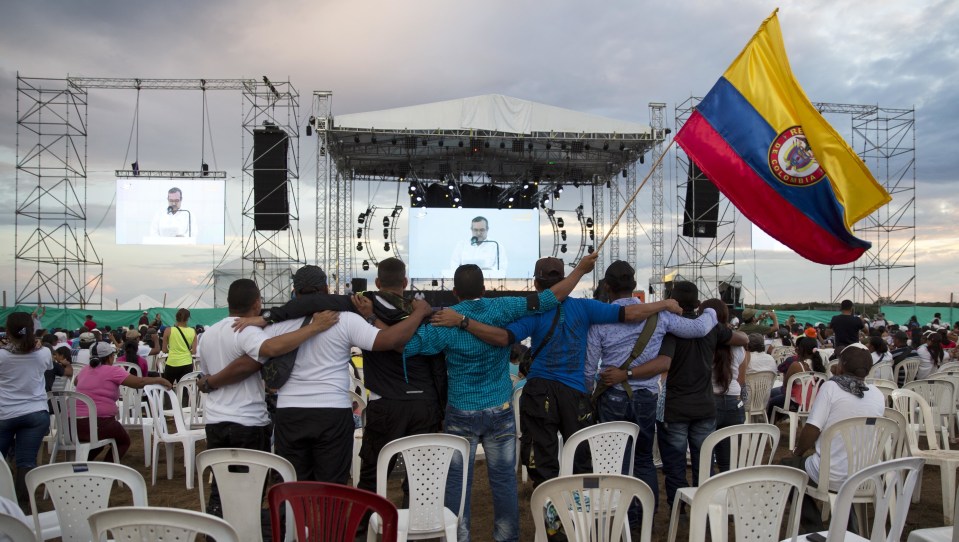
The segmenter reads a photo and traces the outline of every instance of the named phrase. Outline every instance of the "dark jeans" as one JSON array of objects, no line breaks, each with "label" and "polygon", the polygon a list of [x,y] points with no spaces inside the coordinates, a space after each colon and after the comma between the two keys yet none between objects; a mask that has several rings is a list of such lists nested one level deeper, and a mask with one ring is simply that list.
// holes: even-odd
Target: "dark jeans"
[{"label": "dark jeans", "polygon": [[36,459],[43,439],[49,431],[50,423],[48,410],[41,410],[5,420],[0,420],[0,451],[7,454],[15,443],[15,463],[17,467],[26,469],[36,467]]},{"label": "dark jeans", "polygon": [[[360,451],[361,467],[358,488],[376,492],[377,461],[380,452],[386,444],[399,438],[413,435],[439,432],[440,428],[439,404],[434,401],[412,400],[400,400],[381,398],[369,402],[366,411],[367,422],[363,432],[362,446]],[[388,473],[392,471],[396,461],[395,457],[390,460]]]},{"label": "dark jeans", "polygon": [[275,420],[275,445],[277,454],[288,460],[294,466],[298,481],[316,481],[336,483],[346,485],[349,478],[353,447],[354,423],[352,408],[277,408]]},{"label": "dark jeans", "polygon": [[[658,508],[658,490],[659,486],[657,474],[653,461],[653,444],[656,433],[656,405],[658,395],[644,389],[633,390],[631,400],[622,388],[610,388],[598,398],[599,422],[626,421],[636,423],[640,429],[633,455],[633,474],[648,485],[653,490],[654,502]],[[631,526],[639,526],[642,517],[639,507],[634,502],[629,511],[629,518]],[[628,447],[626,453],[629,458],[631,451]],[[623,474],[627,474],[624,466]]]},{"label": "dark jeans", "polygon": [[[272,426],[268,424],[263,426],[247,426],[230,422],[222,422],[205,425],[207,440],[206,449],[225,448],[240,448],[270,452],[270,437],[272,433]],[[211,485],[211,493],[208,501],[206,513],[222,518],[222,506],[215,477]]]},{"label": "dark jeans", "polygon": [[[772,415],[774,406],[782,407],[784,403],[786,395],[784,389],[786,385],[772,388],[769,399],[767,403],[767,416],[771,424],[773,422]],[[799,408],[799,404],[794,401],[790,400],[790,411],[797,411]]]},{"label": "dark jeans", "polygon": [[660,439],[663,468],[668,504],[672,507],[677,489],[690,486],[686,477],[686,452],[688,447],[690,453],[693,482],[693,486],[698,485],[700,453],[704,439],[715,430],[715,418],[706,418],[696,420],[677,422],[666,422],[661,425],[663,432]]},{"label": "dark jeans", "polygon": [[[99,417],[96,419],[97,437],[101,440],[111,438],[115,440],[117,447],[118,457],[122,460],[131,445],[131,441],[128,433],[119,421],[112,417]],[[89,418],[77,418],[77,436],[80,442],[90,442],[90,431]],[[93,461],[102,451],[106,450],[106,445],[95,449],[91,449],[88,455],[87,461]],[[106,453],[103,461],[110,462],[114,461],[112,453]]]},{"label": "dark jeans", "polygon": [[[577,431],[593,424],[592,411],[589,395],[555,381],[539,378],[529,379],[523,388],[520,405],[522,437],[521,442],[521,459],[527,467],[530,477],[536,485],[559,475],[559,450],[557,431],[563,436],[564,441]],[[591,472],[591,464],[587,447],[583,446],[575,455],[573,473]]]},{"label": "dark jeans", "polygon": [[[743,424],[745,420],[745,413],[743,403],[738,395],[715,395],[716,415],[716,429]],[[725,439],[716,446],[714,454],[718,472],[727,472],[730,468],[730,445],[728,439]]]}]

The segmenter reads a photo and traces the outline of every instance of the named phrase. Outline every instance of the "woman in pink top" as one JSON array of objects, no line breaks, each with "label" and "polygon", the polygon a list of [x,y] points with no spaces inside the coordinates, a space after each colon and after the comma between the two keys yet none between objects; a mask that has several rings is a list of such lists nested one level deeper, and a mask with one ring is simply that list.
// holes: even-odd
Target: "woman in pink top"
[{"label": "woman in pink top", "polygon": [[[116,418],[118,411],[119,388],[121,385],[139,389],[150,384],[159,384],[169,389],[171,385],[168,381],[160,377],[138,377],[130,374],[122,367],[114,366],[116,350],[112,343],[101,341],[93,344],[90,349],[90,365],[83,369],[77,378],[76,391],[84,394],[91,398],[96,408],[96,425],[99,438],[114,438],[117,444],[118,457],[122,458],[130,446],[130,438],[126,431]],[[89,442],[90,423],[89,412],[85,404],[79,403],[77,407],[77,433],[80,441]],[[93,460],[104,448],[90,450],[88,460]],[[107,462],[112,460],[112,454],[106,454]]]},{"label": "woman in pink top", "polygon": [[133,363],[139,366],[141,371],[141,375],[148,375],[148,364],[146,358],[142,357],[137,354],[139,348],[138,341],[134,340],[125,342],[124,347],[124,355],[118,357],[117,362],[126,362]]}]

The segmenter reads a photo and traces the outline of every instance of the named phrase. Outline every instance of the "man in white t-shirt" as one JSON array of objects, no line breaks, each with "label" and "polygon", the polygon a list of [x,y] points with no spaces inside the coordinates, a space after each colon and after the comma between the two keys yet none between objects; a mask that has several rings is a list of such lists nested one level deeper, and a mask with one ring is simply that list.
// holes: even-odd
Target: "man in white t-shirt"
[{"label": "man in white t-shirt", "polygon": [[[842,420],[861,416],[880,417],[884,415],[885,402],[884,395],[877,387],[865,384],[863,379],[867,376],[872,365],[871,353],[860,343],[852,343],[839,354],[839,364],[830,380],[820,387],[806,422],[799,436],[796,449],[792,451],[794,458],[801,458],[806,451],[814,448],[814,453],[805,459],[803,465],[810,478],[810,484],[819,485],[826,482],[832,490],[838,490],[848,475],[848,458],[840,436],[836,436],[830,446],[830,481],[819,481],[821,453],[820,434]],[[821,514],[813,500],[807,494],[803,503],[800,532],[804,533],[823,530]]]},{"label": "man in white t-shirt", "polygon": [[[352,345],[368,351],[394,350],[408,342],[420,323],[431,311],[429,303],[415,299],[410,317],[382,330],[371,325],[357,313],[342,312],[337,323],[328,330],[307,340],[298,350],[294,367],[288,381],[279,391],[275,416],[275,439],[276,453],[293,463],[299,481],[317,481],[347,484],[352,456],[354,425],[348,368]],[[306,265],[294,273],[293,282],[296,297],[311,295],[326,295],[328,291],[326,274],[318,266]],[[294,319],[271,325],[265,331],[267,335],[274,336],[299,328],[301,321]],[[372,304],[368,298],[354,295],[354,303],[358,305]]]}]

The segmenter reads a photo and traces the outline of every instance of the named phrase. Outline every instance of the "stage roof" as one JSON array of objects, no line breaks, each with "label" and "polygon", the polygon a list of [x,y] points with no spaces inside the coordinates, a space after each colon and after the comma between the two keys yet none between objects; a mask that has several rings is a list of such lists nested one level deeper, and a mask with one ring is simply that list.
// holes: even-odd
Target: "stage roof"
[{"label": "stage roof", "polygon": [[563,182],[590,184],[601,183],[644,155],[665,134],[653,134],[648,125],[623,121],[496,94],[391,109],[335,116],[327,129],[329,151],[340,174],[355,178],[404,179],[411,175],[420,180],[448,180],[451,176],[463,183],[510,183],[528,179],[551,184]]}]

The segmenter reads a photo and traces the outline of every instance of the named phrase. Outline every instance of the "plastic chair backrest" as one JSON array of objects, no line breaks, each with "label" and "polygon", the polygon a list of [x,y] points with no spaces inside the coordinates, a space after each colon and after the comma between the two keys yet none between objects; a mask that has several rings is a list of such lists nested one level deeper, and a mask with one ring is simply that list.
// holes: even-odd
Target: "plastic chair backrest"
[{"label": "plastic chair backrest", "polygon": [[754,373],[748,373],[745,378],[745,384],[749,389],[749,395],[747,413],[761,413],[765,411],[777,373],[770,371],[762,371]]},{"label": "plastic chair backrest", "polygon": [[838,366],[839,362],[838,360],[835,360],[830,362],[826,365],[826,369],[825,373],[828,379],[832,377],[834,373],[833,369]]},{"label": "plastic chair backrest", "polygon": [[906,434],[910,452],[920,449],[918,436],[922,429],[927,439],[927,446],[929,450],[940,450],[936,428],[939,419],[933,417],[932,410],[924,398],[913,390],[905,389],[892,391],[891,396],[894,408],[902,414],[907,421],[907,430]]},{"label": "plastic chair backrest", "polygon": [[119,419],[120,423],[126,427],[131,426],[140,426],[143,422],[143,412],[142,403],[143,393],[142,389],[120,386],[120,396]]},{"label": "plastic chair backrest", "polygon": [[[409,486],[409,532],[443,531],[445,525],[444,510],[444,502],[447,478],[455,453],[460,453],[463,467],[461,495],[458,502],[465,503],[467,482],[469,475],[470,442],[461,436],[437,433],[408,436],[391,441],[380,451],[377,461],[377,494],[386,497],[389,461],[398,453],[402,452]],[[462,518],[463,507],[461,506],[457,517]]]},{"label": "plastic chair backrest", "polygon": [[825,374],[812,371],[801,371],[790,376],[784,388],[786,392],[782,408],[785,410],[791,410],[790,406],[793,394],[792,392],[794,384],[800,387],[801,392],[798,412],[803,413],[808,413],[813,403],[818,392],[818,389],[822,382],[826,381]]},{"label": "plastic chair backrest", "polygon": [[[835,438],[839,437],[846,455],[846,475],[880,463],[888,458],[887,454],[896,449],[899,443],[900,427],[896,421],[880,417],[863,417],[846,418],[825,429],[819,437],[820,454],[819,477],[821,490],[823,481],[829,481],[831,474],[832,447],[835,443]],[[840,483],[830,482],[829,492],[838,491]],[[864,494],[872,490],[866,486],[859,489]]]},{"label": "plastic chair backrest", "polygon": [[775,360],[777,364],[781,363],[788,357],[796,354],[795,347],[782,345],[774,347],[771,351],[771,355]]},{"label": "plastic chair backrest", "polygon": [[33,530],[32,530],[18,518],[8,514],[0,512],[0,534],[8,537],[11,542],[36,542],[37,538]]},{"label": "plastic chair backrest", "polygon": [[918,458],[903,458],[884,462],[862,469],[850,475],[840,488],[832,511],[833,515],[827,540],[845,540],[850,511],[855,498],[861,495],[863,487],[870,487],[874,509],[870,541],[899,542],[909,509],[911,500],[925,460]]},{"label": "plastic chair backrest", "polygon": [[906,383],[913,381],[916,377],[921,361],[920,357],[912,356],[904,359],[895,365],[896,377],[897,382],[902,381]]},{"label": "plastic chair backrest", "polygon": [[[914,380],[905,384],[902,388],[914,391],[923,397],[931,409],[934,417],[934,425],[943,430],[951,421],[951,416],[955,414],[956,409],[955,404],[953,383],[948,380],[922,379],[924,380]],[[942,448],[948,448],[948,435],[943,434]]]},{"label": "plastic chair backrest", "polygon": [[115,362],[114,365],[126,369],[131,375],[143,377],[141,367],[137,363],[125,362]]},{"label": "plastic chair backrest", "polygon": [[594,474],[621,474],[625,464],[628,475],[632,475],[634,463],[632,456],[626,458],[626,452],[630,444],[635,448],[640,429],[637,424],[625,421],[613,421],[594,425],[581,429],[573,434],[563,445],[560,463],[559,476],[572,475],[574,460],[577,449],[581,443],[587,442],[590,450]]},{"label": "plastic chair backrest", "polygon": [[780,438],[780,431],[777,426],[770,424],[739,424],[719,429],[708,435],[703,442],[701,449],[699,471],[699,486],[711,476],[713,452],[715,448],[721,441],[728,440],[730,449],[730,470],[767,464],[771,464]]},{"label": "plastic chair backrest", "polygon": [[378,514],[382,528],[382,542],[393,542],[397,541],[398,513],[396,507],[386,498],[371,492],[349,486],[319,482],[296,481],[277,484],[269,489],[268,494],[273,540],[280,540],[280,509],[284,503],[289,503],[293,512],[296,540],[302,541],[351,542],[355,539],[357,528],[368,510]]},{"label": "plastic chair backrest", "polygon": [[135,506],[147,506],[147,486],[142,476],[134,469],[121,465],[103,462],[74,462],[70,463],[56,463],[37,467],[26,474],[26,482],[36,531],[40,531],[40,518],[35,496],[38,486],[44,485],[52,500],[60,525],[62,542],[83,542],[91,540],[93,536],[88,521],[90,514],[108,507],[111,493],[115,482],[121,482],[132,494],[132,501]]},{"label": "plastic chair backrest", "polygon": [[[266,452],[255,450],[231,448],[219,448],[203,451],[196,456],[196,463],[201,512],[206,510],[204,474],[207,469],[211,469],[217,484],[223,511],[223,518],[235,528],[242,542],[257,542],[262,541],[261,514],[263,494],[255,488],[263,488],[270,470],[276,471],[284,482],[296,481],[295,470],[290,462],[279,456]],[[292,536],[292,515],[288,515],[288,541]]]},{"label": "plastic chair backrest", "polygon": [[89,517],[90,529],[96,534],[97,540],[105,540],[108,532],[112,533],[112,540],[161,540],[165,542],[194,541],[199,533],[213,538],[218,542],[239,542],[235,529],[222,519],[198,512],[174,508],[132,506],[112,508],[96,512]]},{"label": "plastic chair backrest", "polygon": [[[782,523],[788,505],[789,511],[785,535],[786,539],[794,539],[799,529],[798,507],[808,482],[808,476],[804,471],[790,467],[778,466],[747,467],[718,474],[710,478],[698,487],[692,502],[689,514],[689,540],[706,540],[707,517],[714,505],[719,507],[720,517],[733,516],[737,540],[779,540]],[[719,539],[717,533],[712,533],[713,540]],[[720,526],[727,525],[724,519]]]},{"label": "plastic chair backrest", "polygon": [[579,474],[559,477],[545,481],[534,490],[530,499],[536,542],[546,542],[545,509],[548,503],[552,504],[570,542],[585,541],[596,542],[619,541],[627,524],[627,511],[634,498],[638,499],[643,512],[639,541],[650,541],[655,500],[652,491],[646,483],[634,477],[617,474]]},{"label": "plastic chair backrest", "polygon": [[[95,404],[91,398],[84,394],[76,391],[65,391],[55,392],[51,391],[46,393],[51,404],[56,422],[56,450],[75,450],[79,440],[77,429],[77,403],[83,402],[87,407],[90,419],[96,419],[97,410]],[[89,442],[94,443],[99,440],[96,423],[89,423]]]},{"label": "plastic chair backrest", "polygon": [[939,366],[939,367],[936,373],[940,373],[951,372],[959,371],[959,361],[950,361]]},{"label": "plastic chair backrest", "polygon": [[[158,437],[169,435],[169,432],[165,418],[163,408],[166,389],[162,386],[158,385],[148,385],[143,388],[148,404],[148,409],[153,422],[153,427],[154,435]],[[173,411],[180,411],[176,407]],[[175,393],[173,399],[175,401]]]},{"label": "plastic chair backrest", "polygon": [[893,372],[893,367],[891,359],[882,361],[873,365],[867,376],[869,378],[878,378],[890,380],[894,377]]},{"label": "plastic chair backrest", "polygon": [[892,420],[899,425],[899,438],[898,443],[887,452],[886,457],[897,459],[909,455],[908,426],[908,422],[903,414],[897,410],[887,406],[884,410],[884,417]]},{"label": "plastic chair backrest", "polygon": [[14,482],[9,464],[4,460],[0,462],[0,496],[8,499],[15,503],[17,502],[17,499]]}]

